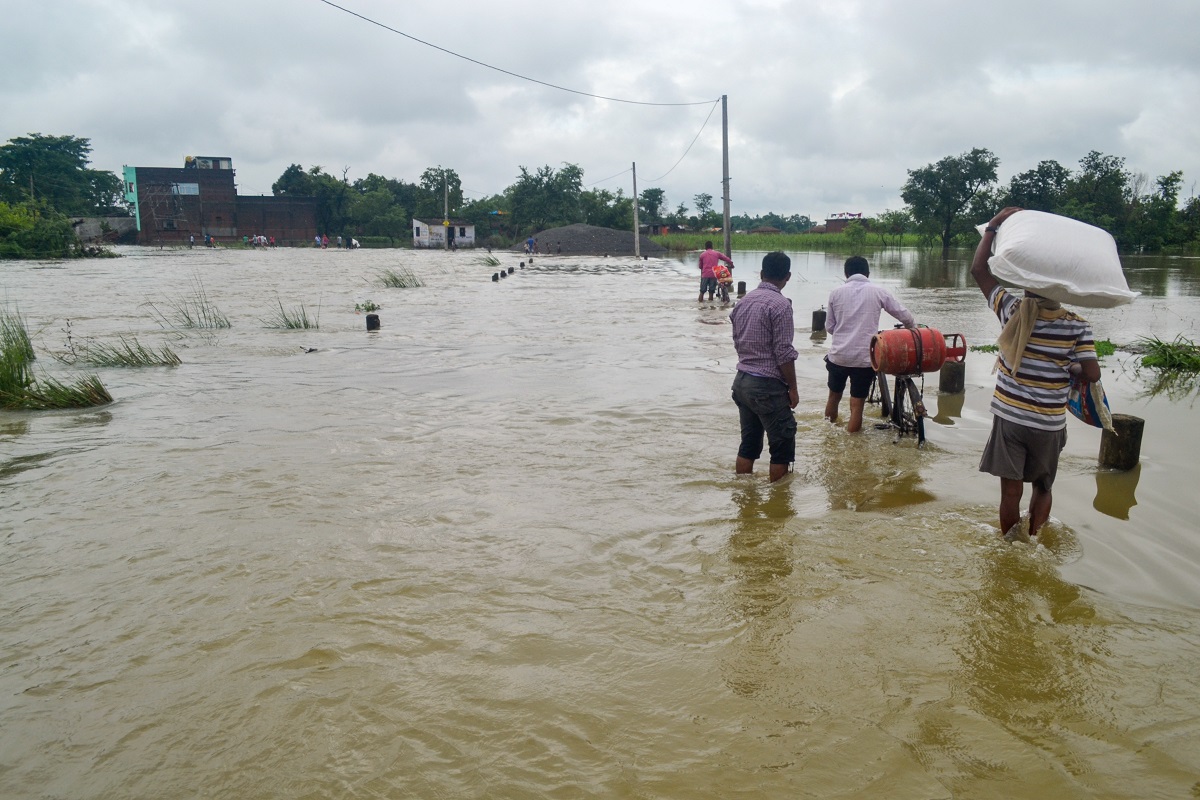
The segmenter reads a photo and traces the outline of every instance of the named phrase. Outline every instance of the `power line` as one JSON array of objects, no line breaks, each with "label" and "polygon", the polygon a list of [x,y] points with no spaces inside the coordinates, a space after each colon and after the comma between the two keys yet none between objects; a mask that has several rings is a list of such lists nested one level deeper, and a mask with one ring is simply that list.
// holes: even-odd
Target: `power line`
[{"label": "power line", "polygon": [[608,181],[621,176],[622,175],[632,172],[632,168],[629,168],[609,177],[593,183],[587,185],[583,188],[591,188],[591,187]]},{"label": "power line", "polygon": [[665,103],[630,100],[594,94],[561,86],[506,70],[486,63],[423,40],[327,0],[318,0],[324,4],[369,23],[428,47],[432,48],[469,62],[516,78],[559,90],[592,98],[635,105],[654,106],[686,106],[703,105],[713,101],[704,101],[681,103]]},{"label": "power line", "polygon": [[715,110],[720,100],[719,98],[713,105],[709,113],[700,129],[678,161],[663,175],[649,181],[654,183],[668,176],[682,161],[697,141]]}]

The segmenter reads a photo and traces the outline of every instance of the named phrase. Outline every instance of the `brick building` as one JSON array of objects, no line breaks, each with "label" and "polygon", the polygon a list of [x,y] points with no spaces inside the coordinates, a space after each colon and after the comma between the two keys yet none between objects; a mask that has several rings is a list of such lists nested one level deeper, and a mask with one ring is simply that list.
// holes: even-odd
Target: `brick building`
[{"label": "brick building", "polygon": [[144,245],[186,243],[191,236],[200,245],[208,234],[220,242],[240,241],[243,236],[261,235],[274,238],[278,244],[308,245],[316,234],[316,199],[303,197],[239,196],[236,189],[235,172],[229,157],[189,157],[182,168],[124,166],[125,199],[132,205],[137,228],[137,242]]}]

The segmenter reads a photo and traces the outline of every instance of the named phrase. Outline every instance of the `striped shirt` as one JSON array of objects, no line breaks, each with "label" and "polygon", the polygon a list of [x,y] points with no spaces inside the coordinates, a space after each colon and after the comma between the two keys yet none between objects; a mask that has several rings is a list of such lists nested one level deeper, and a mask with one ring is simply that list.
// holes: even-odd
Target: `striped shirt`
[{"label": "striped shirt", "polygon": [[739,358],[736,370],[760,377],[777,379],[786,382],[779,365],[797,360],[798,352],[793,346],[794,325],[791,301],[782,295],[781,290],[773,284],[763,281],[737,304],[730,313],[733,339]]},{"label": "striped shirt", "polygon": [[[1066,427],[1066,407],[1070,378],[1068,367],[1073,362],[1096,358],[1092,331],[1088,322],[1072,312],[1060,308],[1053,310],[1041,309],[1019,366],[1018,372],[1014,375],[1002,355],[998,358],[996,385],[990,409],[995,416],[1027,427],[1050,431],[1060,430]],[[997,286],[988,300],[1003,326],[1011,318],[1021,300],[1002,287]]]}]

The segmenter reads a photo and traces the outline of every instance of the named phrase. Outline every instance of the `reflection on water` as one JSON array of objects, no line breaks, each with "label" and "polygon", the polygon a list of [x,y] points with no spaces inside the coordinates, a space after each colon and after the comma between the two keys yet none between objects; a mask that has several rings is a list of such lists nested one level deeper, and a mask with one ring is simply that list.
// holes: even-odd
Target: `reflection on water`
[{"label": "reflection on water", "polygon": [[936,397],[936,410],[930,419],[941,425],[953,425],[955,419],[962,417],[966,396],[964,392],[954,393],[937,392]]},{"label": "reflection on water", "polygon": [[850,434],[842,426],[828,425],[819,432],[817,448],[812,451],[813,461],[804,469],[804,478],[818,482],[826,490],[829,508],[838,510],[873,511],[901,508],[932,501],[936,497],[926,486],[921,466],[925,460],[935,456],[933,450],[918,449],[912,436],[897,440],[894,431],[874,428],[878,418],[870,412],[878,410],[868,405],[864,415],[864,428],[860,433]]},{"label": "reflection on water", "polygon": [[764,487],[754,480],[742,480],[734,493],[733,500],[737,513],[734,532],[729,539],[729,558],[738,580],[738,605],[748,618],[760,616],[769,612],[786,599],[786,584],[781,580],[791,574],[793,569],[792,550],[794,543],[784,524],[796,515],[792,505],[792,492],[776,484]]},{"label": "reflection on water", "polygon": [[1142,465],[1138,463],[1129,471],[1120,471],[1098,470],[1095,475],[1096,491],[1093,507],[1100,512],[1117,519],[1127,520],[1133,507],[1137,505],[1135,494],[1141,474]]}]

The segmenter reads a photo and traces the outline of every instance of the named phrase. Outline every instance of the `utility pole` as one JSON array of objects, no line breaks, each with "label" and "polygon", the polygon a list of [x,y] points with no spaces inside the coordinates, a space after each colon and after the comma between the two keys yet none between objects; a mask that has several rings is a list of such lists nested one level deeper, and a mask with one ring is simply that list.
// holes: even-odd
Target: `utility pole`
[{"label": "utility pole", "polygon": [[730,187],[729,164],[728,124],[727,101],[727,95],[722,95],[722,132],[723,154],[723,217],[724,253],[732,258],[730,213]]},{"label": "utility pole", "polygon": [[444,185],[444,213],[443,217],[444,237],[444,249],[449,249],[450,243],[450,224],[448,214],[448,178],[443,171]]},{"label": "utility pole", "polygon": [[640,258],[640,231],[638,207],[638,199],[636,177],[636,162],[632,162],[633,180],[633,224],[634,246],[634,254],[635,258]]}]

